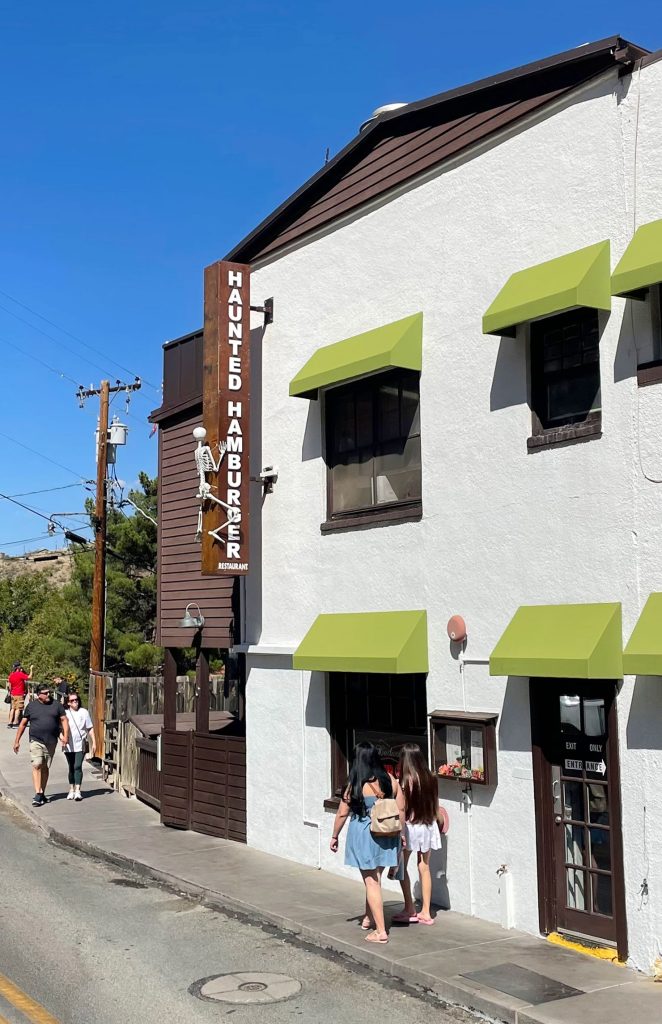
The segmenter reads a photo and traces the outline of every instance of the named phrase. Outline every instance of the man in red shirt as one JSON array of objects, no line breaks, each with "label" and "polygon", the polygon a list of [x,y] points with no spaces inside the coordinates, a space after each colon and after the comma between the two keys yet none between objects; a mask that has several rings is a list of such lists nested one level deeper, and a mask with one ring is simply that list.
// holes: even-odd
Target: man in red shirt
[{"label": "man in red shirt", "polygon": [[30,672],[26,673],[22,667],[20,662],[15,662],[11,672],[8,677],[8,684],[11,701],[11,705],[8,723],[8,728],[18,728],[24,707],[26,694],[28,689],[27,684],[32,678],[33,670],[33,666],[30,666]]}]

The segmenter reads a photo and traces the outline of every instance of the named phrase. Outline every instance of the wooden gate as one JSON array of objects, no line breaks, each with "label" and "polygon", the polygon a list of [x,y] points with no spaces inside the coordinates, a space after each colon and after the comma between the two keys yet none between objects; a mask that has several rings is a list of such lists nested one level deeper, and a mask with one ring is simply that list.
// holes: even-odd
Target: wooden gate
[{"label": "wooden gate", "polygon": [[245,737],[229,737],[211,734],[204,735],[192,732],[192,775],[191,828],[195,831],[246,843],[246,744]]},{"label": "wooden gate", "polygon": [[161,756],[161,820],[163,824],[246,843],[246,737],[163,730]]}]

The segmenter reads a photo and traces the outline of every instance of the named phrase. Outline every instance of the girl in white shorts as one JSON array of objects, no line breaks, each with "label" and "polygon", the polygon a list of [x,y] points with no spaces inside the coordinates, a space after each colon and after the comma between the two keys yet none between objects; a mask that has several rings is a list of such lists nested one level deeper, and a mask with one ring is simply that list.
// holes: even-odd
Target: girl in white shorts
[{"label": "girl in white shorts", "polygon": [[[431,915],[432,884],[429,864],[431,851],[441,849],[440,818],[441,812],[438,803],[437,779],[430,771],[419,746],[415,744],[404,744],[401,753],[399,767],[399,779],[405,797],[406,813],[406,845],[404,851],[404,876],[400,882],[405,902],[404,910],[393,917],[393,921],[399,923],[433,925],[435,920]],[[420,913],[416,910],[407,869],[409,857],[413,852],[417,855],[418,869],[421,886],[422,907]]]}]

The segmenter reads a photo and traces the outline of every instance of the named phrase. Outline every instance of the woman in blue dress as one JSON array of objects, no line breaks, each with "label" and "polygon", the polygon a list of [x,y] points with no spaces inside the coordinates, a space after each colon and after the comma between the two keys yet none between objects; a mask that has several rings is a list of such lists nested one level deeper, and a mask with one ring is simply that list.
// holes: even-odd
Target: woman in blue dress
[{"label": "woman in blue dress", "polygon": [[[349,779],[336,816],[330,846],[332,852],[338,852],[338,838],[348,818],[350,819],[345,850],[345,864],[360,869],[366,890],[366,905],[362,928],[369,932],[365,941],[388,943],[388,936],[385,926],[381,886],[381,878],[384,868],[397,867],[405,829],[405,801],[399,782],[387,773],[375,745],[363,742],[355,747]],[[403,834],[395,836],[374,836],[371,831],[371,809],[379,798],[392,798],[396,800]]]}]

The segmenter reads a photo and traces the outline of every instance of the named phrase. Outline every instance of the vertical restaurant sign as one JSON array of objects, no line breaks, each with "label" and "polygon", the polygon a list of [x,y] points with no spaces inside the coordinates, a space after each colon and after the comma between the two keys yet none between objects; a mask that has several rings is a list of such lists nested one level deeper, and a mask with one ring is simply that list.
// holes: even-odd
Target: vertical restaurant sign
[{"label": "vertical restaurant sign", "polygon": [[205,306],[203,390],[203,423],[207,430],[207,438],[216,459],[225,451],[212,486],[214,494],[222,504],[208,502],[203,514],[202,572],[206,575],[245,575],[249,569],[249,487],[250,367],[250,269],[248,265],[220,261],[205,269]]}]

